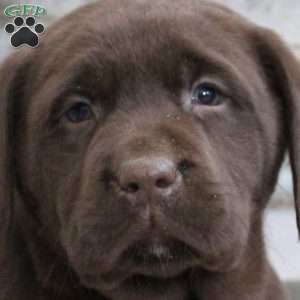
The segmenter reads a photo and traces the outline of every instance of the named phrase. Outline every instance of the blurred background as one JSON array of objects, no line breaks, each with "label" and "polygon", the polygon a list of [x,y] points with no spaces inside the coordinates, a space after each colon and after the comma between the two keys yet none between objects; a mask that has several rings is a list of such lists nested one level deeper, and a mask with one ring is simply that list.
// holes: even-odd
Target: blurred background
[{"label": "blurred background", "polygon": [[[295,215],[293,208],[292,180],[288,160],[286,160],[281,171],[277,187],[266,213],[265,232],[269,255],[273,265],[280,275],[283,280],[289,282],[289,287],[293,292],[294,296],[293,300],[300,300],[300,242],[298,242],[298,237],[296,228]],[[278,32],[300,59],[300,0],[217,0],[215,1],[226,5],[241,13],[246,17],[261,25],[268,27]],[[18,3],[39,4],[47,8],[48,12],[48,16],[41,19],[42,22],[49,25],[59,17],[65,14],[79,6],[89,2],[96,2],[91,0],[30,0],[25,1],[15,0],[0,0],[0,10],[3,11],[6,6]],[[4,30],[4,24],[10,20],[1,13],[0,18],[0,60],[4,59],[10,52],[17,51],[10,46],[9,37]]]}]

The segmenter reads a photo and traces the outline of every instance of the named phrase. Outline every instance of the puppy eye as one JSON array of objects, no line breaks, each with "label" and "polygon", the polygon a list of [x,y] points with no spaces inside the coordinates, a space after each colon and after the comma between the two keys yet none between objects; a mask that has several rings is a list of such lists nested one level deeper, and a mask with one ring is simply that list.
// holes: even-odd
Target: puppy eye
[{"label": "puppy eye", "polygon": [[65,113],[65,118],[66,116],[67,120],[73,123],[78,123],[82,122],[87,121],[93,118],[93,113],[89,105],[85,103],[78,103],[74,105]]},{"label": "puppy eye", "polygon": [[222,102],[222,96],[217,89],[207,84],[204,84],[197,86],[194,90],[192,94],[192,104],[197,105],[215,106],[221,104]]}]

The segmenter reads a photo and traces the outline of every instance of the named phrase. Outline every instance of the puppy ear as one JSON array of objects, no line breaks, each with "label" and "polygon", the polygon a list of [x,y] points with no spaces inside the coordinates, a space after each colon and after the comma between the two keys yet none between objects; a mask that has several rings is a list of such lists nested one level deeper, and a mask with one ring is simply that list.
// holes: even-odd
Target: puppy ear
[{"label": "puppy ear", "polygon": [[15,182],[14,153],[15,142],[14,139],[15,112],[16,100],[21,100],[21,86],[26,77],[25,59],[25,55],[19,53],[8,58],[0,67],[0,218],[1,222],[0,231],[0,239],[2,243],[7,236],[12,210]]},{"label": "puppy ear", "polygon": [[273,31],[265,29],[259,29],[256,33],[255,41],[256,45],[256,49],[258,49],[260,58],[260,62],[263,66],[271,89],[282,102],[286,132],[289,153],[293,176],[294,192],[295,205],[296,211],[298,231],[300,236],[300,64],[296,58],[283,41]]}]

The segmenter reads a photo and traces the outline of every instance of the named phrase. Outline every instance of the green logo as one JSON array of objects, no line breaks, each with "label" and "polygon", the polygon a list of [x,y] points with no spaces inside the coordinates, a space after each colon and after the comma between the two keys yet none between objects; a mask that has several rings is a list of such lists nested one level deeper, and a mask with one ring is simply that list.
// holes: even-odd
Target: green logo
[{"label": "green logo", "polygon": [[11,5],[5,8],[4,13],[5,16],[8,17],[27,16],[32,15],[30,16],[38,17],[47,15],[47,9],[39,5],[28,4],[24,4],[18,5],[20,4],[14,4],[16,5]]}]

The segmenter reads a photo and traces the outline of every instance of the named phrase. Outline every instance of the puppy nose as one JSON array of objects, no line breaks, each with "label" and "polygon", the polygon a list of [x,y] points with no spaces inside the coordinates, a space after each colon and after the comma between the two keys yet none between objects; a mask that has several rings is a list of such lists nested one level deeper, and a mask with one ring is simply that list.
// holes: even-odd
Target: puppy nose
[{"label": "puppy nose", "polygon": [[128,194],[135,194],[142,191],[148,193],[166,194],[166,192],[173,192],[177,183],[181,180],[180,175],[177,169],[175,164],[170,160],[165,158],[141,158],[133,160],[127,161],[122,164],[120,170],[120,184],[123,190]]}]

